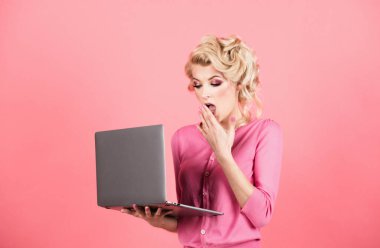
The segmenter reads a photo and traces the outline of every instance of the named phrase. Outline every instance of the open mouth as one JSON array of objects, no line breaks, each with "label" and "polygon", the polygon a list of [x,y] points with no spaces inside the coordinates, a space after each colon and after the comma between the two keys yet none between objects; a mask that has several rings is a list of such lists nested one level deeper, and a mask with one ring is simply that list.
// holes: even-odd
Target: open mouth
[{"label": "open mouth", "polygon": [[216,106],[210,103],[206,103],[205,105],[209,108],[211,112],[215,115],[216,110]]}]

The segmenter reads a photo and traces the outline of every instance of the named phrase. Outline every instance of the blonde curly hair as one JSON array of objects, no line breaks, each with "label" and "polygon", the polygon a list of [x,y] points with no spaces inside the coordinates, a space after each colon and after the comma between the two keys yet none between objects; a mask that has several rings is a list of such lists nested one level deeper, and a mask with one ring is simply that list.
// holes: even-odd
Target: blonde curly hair
[{"label": "blonde curly hair", "polygon": [[[217,70],[222,73],[225,78],[237,86],[241,84],[241,88],[238,95],[238,100],[242,109],[243,119],[240,124],[250,122],[252,118],[251,112],[252,102],[254,102],[256,106],[256,112],[255,114],[257,118],[261,116],[263,107],[262,103],[257,94],[258,87],[261,86],[259,79],[259,65],[255,54],[237,35],[231,35],[227,38],[221,37],[217,37],[213,35],[206,35],[201,38],[201,42],[190,54],[187,62],[185,66],[185,72],[188,78],[192,79],[192,72],[191,68],[192,64],[198,64],[204,66],[212,65]],[[188,90],[192,92],[194,88],[191,80],[188,86]]]}]

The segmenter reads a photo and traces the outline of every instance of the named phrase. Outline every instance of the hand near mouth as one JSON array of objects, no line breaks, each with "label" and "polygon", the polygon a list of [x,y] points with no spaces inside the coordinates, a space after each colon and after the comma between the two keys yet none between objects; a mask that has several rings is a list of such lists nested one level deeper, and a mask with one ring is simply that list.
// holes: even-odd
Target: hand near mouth
[{"label": "hand near mouth", "polygon": [[235,134],[235,117],[233,116],[230,118],[228,128],[225,130],[216,119],[210,110],[203,104],[199,112],[202,123],[202,127],[197,125],[197,127],[208,142],[213,150],[215,154],[215,156],[219,162],[228,157],[231,156],[231,151],[234,140]]}]

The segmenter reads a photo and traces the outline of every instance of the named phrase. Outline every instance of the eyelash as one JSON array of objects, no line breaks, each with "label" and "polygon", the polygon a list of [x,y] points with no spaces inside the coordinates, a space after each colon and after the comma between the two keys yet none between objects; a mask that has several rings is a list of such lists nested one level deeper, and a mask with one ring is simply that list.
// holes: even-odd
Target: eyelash
[{"label": "eyelash", "polygon": [[[214,82],[219,82],[216,84],[210,84],[215,87],[216,87],[220,86],[222,82],[218,80]],[[193,84],[193,87],[198,88],[199,88],[203,85],[197,85]]]}]

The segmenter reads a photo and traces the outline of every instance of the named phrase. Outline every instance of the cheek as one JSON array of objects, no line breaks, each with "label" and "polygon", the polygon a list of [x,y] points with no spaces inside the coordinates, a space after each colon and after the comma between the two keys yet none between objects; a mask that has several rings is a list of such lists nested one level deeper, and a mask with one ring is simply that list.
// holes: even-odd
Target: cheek
[{"label": "cheek", "polygon": [[226,98],[230,97],[231,94],[230,93],[231,90],[230,89],[226,87],[226,88],[217,89],[219,90],[216,92],[216,96],[222,98]]},{"label": "cheek", "polygon": [[226,88],[221,89],[215,94],[217,102],[217,104],[219,107],[219,112],[217,108],[218,115],[219,114],[223,118],[224,115],[230,112],[233,107],[234,103],[234,94],[231,88],[226,87]]},{"label": "cheek", "polygon": [[217,94],[218,101],[224,103],[223,105],[224,107],[225,108],[230,105],[234,104],[234,100],[235,96],[233,90],[230,89],[232,88],[223,88],[225,89],[220,89]]},{"label": "cheek", "polygon": [[195,91],[194,93],[196,97],[197,100],[200,101],[201,101],[201,94],[200,93]]}]

